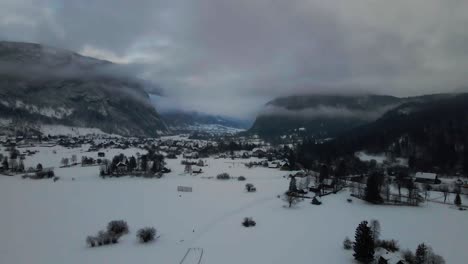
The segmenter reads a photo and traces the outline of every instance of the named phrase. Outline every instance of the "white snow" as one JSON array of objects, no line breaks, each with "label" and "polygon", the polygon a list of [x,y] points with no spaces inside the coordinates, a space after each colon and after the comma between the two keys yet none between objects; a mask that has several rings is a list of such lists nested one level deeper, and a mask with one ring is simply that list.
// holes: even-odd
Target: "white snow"
[{"label": "white snow", "polygon": [[[96,135],[109,135],[98,128],[75,127],[60,125],[41,125],[40,130],[44,135],[59,135],[80,136],[93,134]],[[113,137],[117,136],[118,138],[118,135],[112,135]]]},{"label": "white snow", "polygon": [[175,130],[192,131],[205,132],[217,134],[233,134],[245,131],[244,129],[235,128],[218,124],[194,124],[196,125],[178,126],[171,126],[170,129]]},{"label": "white snow", "polygon": [[386,156],[383,154],[371,154],[364,152],[358,152],[354,155],[357,157],[361,160],[363,161],[367,161],[376,160],[377,163],[379,164],[383,163],[386,159]]},{"label": "white snow", "polygon": [[52,108],[50,107],[39,107],[35,105],[27,104],[20,100],[16,100],[15,104],[15,108],[20,109],[26,110],[31,113],[34,113],[49,117],[58,118],[56,119],[61,119],[70,115],[74,112],[74,110],[69,108],[61,107]]},{"label": "white snow", "polygon": [[[409,248],[414,251],[419,243],[424,242],[428,244],[449,263],[465,263],[468,227],[466,223],[467,211],[459,211],[447,205],[436,203],[425,203],[419,207],[387,206],[371,205],[353,198],[352,204],[346,201],[350,194],[346,191],[323,197],[321,206],[310,205],[310,200],[301,202],[294,208],[284,208],[285,202],[278,198],[288,187],[288,179],[282,176],[291,173],[278,170],[259,167],[248,169],[242,163],[259,159],[243,160],[215,159],[205,159],[208,166],[203,168],[204,173],[196,176],[185,174],[179,159],[167,160],[167,166],[173,170],[160,179],[147,179],[128,177],[116,179],[102,179],[98,177],[98,167],[73,167],[54,170],[61,179],[55,183],[50,180],[24,180],[19,177],[0,177],[0,263],[32,263],[39,264],[62,263],[72,264],[91,263],[140,263],[179,263],[190,248],[203,249],[203,264],[227,264],[250,263],[264,264],[287,263],[353,263],[352,251],[342,250],[342,242],[346,236],[353,238],[356,226],[363,220],[378,219],[382,227],[382,239],[397,239],[402,249]],[[108,222],[115,219],[125,219],[128,223],[132,232],[122,238],[119,244],[89,249],[85,244],[85,238],[104,228]],[[79,149],[68,149],[56,146],[52,148],[36,148],[41,152],[25,160],[26,167],[41,161],[45,167],[57,166],[62,156],[81,155],[93,156],[97,153],[82,152],[86,147]],[[138,244],[135,235],[138,228],[154,225],[160,236],[155,242],[147,245]],[[211,178],[224,171],[234,176],[245,176],[247,181],[227,180],[218,180]],[[107,159],[121,152],[127,155],[136,154],[141,149],[109,149],[106,153]],[[253,217],[258,226],[250,228],[241,227],[243,217]],[[245,183],[252,183],[258,188],[256,193],[247,193],[244,189]],[[177,186],[186,186],[194,188],[192,193],[177,193]],[[200,251],[190,252],[190,258],[196,260]]]}]

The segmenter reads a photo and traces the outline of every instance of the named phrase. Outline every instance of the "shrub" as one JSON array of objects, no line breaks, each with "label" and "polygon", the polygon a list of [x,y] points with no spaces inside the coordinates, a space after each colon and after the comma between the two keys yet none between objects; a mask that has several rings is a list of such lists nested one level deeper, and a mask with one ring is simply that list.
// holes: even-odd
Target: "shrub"
[{"label": "shrub", "polygon": [[343,248],[346,250],[351,250],[352,248],[352,242],[347,236],[343,242]]},{"label": "shrub", "polygon": [[141,243],[146,243],[150,242],[154,240],[156,235],[156,229],[152,227],[147,227],[139,230],[138,229],[137,236],[137,237]]},{"label": "shrub", "polygon": [[109,233],[104,231],[99,231],[97,237],[100,246],[101,245],[107,245],[111,243],[111,239]]},{"label": "shrub", "polygon": [[114,235],[119,236],[121,236],[125,234],[128,234],[129,230],[127,223],[123,220],[116,220],[109,222],[107,226],[107,232]]},{"label": "shrub", "polygon": [[244,181],[247,179],[243,176],[239,176],[238,179],[238,181]]},{"label": "shrub", "polygon": [[118,243],[118,241],[121,235],[117,235],[110,232],[104,231],[99,231],[97,235],[95,236],[88,236],[86,239],[86,243],[91,247],[106,245]]},{"label": "shrub", "polygon": [[230,179],[230,175],[227,173],[222,173],[216,176],[218,177],[215,177],[219,180],[226,180]]},{"label": "shrub", "polygon": [[255,186],[253,184],[249,183],[245,185],[245,188],[247,192],[255,192],[256,190]]},{"label": "shrub", "polygon": [[244,227],[248,227],[255,226],[256,224],[256,222],[250,217],[245,217],[242,223],[242,224]]},{"label": "shrub", "polygon": [[90,247],[94,247],[97,246],[97,242],[95,237],[89,236],[86,238],[86,242]]},{"label": "shrub", "polygon": [[392,239],[393,240],[381,240],[377,241],[377,247],[380,247],[385,249],[391,252],[395,252],[400,250],[398,249],[400,249],[397,241]]}]

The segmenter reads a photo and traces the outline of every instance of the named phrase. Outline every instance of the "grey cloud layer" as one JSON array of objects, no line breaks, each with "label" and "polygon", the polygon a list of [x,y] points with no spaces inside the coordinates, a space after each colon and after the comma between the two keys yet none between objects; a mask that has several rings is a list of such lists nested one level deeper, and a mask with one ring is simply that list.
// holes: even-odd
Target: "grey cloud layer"
[{"label": "grey cloud layer", "polygon": [[6,39],[39,42],[83,52],[92,55],[121,62],[138,64],[144,70],[143,75],[165,87],[167,94],[176,97],[178,101],[200,107],[207,111],[240,116],[251,116],[265,100],[276,96],[296,93],[365,91],[403,96],[454,90],[466,85],[468,64],[468,15],[468,2],[460,0],[396,0],[392,1],[350,0],[237,0],[159,1],[151,0],[131,1],[119,0],[83,1],[21,0],[3,0],[0,6],[0,39]]},{"label": "grey cloud layer", "polygon": [[369,121],[378,119],[380,117],[389,110],[397,106],[396,105],[392,105],[379,108],[372,111],[367,111],[352,109],[345,107],[333,107],[329,106],[319,105],[315,107],[307,108],[299,110],[292,110],[281,107],[274,106],[268,105],[260,112],[260,115],[269,116],[269,115],[276,116],[281,116],[293,118],[309,119],[324,118],[353,118],[355,119]]}]

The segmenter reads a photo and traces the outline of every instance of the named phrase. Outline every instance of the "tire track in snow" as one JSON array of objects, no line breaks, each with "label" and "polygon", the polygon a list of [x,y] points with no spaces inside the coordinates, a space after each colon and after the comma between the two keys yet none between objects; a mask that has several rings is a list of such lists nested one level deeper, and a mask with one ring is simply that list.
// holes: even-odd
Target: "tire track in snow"
[{"label": "tire track in snow", "polygon": [[202,248],[189,248],[186,253],[182,259],[179,263],[180,264],[199,264],[201,263],[204,251]]},{"label": "tire track in snow", "polygon": [[218,224],[229,218],[238,214],[246,210],[251,208],[269,201],[277,199],[276,197],[266,196],[268,197],[259,198],[252,201],[239,208],[223,214],[216,218],[212,221],[202,226],[203,227],[197,230],[200,230],[196,232],[196,236],[189,240],[189,243],[193,245],[196,241],[200,239],[201,237],[212,229]]}]

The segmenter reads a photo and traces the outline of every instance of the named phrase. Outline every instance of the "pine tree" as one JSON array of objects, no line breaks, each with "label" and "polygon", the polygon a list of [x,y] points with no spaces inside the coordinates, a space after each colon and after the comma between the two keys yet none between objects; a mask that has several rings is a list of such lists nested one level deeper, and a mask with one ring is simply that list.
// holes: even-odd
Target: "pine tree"
[{"label": "pine tree", "polygon": [[289,188],[289,192],[297,192],[297,189],[296,180],[294,176],[292,176],[290,181]]},{"label": "pine tree", "polygon": [[135,157],[133,156],[131,156],[129,160],[128,168],[130,172],[131,171],[135,170],[136,166],[137,168],[137,163]]},{"label": "pine tree", "polygon": [[379,188],[379,183],[378,179],[379,175],[377,174],[373,174],[368,177],[366,187],[365,200],[369,202],[375,203],[379,203],[383,201],[380,195]]},{"label": "pine tree", "polygon": [[7,170],[9,169],[9,165],[7,157],[5,157],[2,164],[4,169]]},{"label": "pine tree", "polygon": [[454,201],[454,204],[458,206],[460,206],[462,204],[460,195],[458,192]]},{"label": "pine tree", "polygon": [[321,184],[325,179],[329,178],[328,177],[328,167],[326,165],[322,165],[320,169],[320,171],[319,178]]},{"label": "pine tree", "polygon": [[418,246],[416,252],[415,260],[415,264],[425,264],[428,256],[428,250],[427,246],[423,243],[419,245]]},{"label": "pine tree", "polygon": [[363,263],[369,263],[373,260],[374,256],[374,241],[371,230],[368,225],[368,221],[362,221],[358,226],[355,233],[355,241],[353,245],[353,249],[355,253],[353,255],[355,259]]}]

